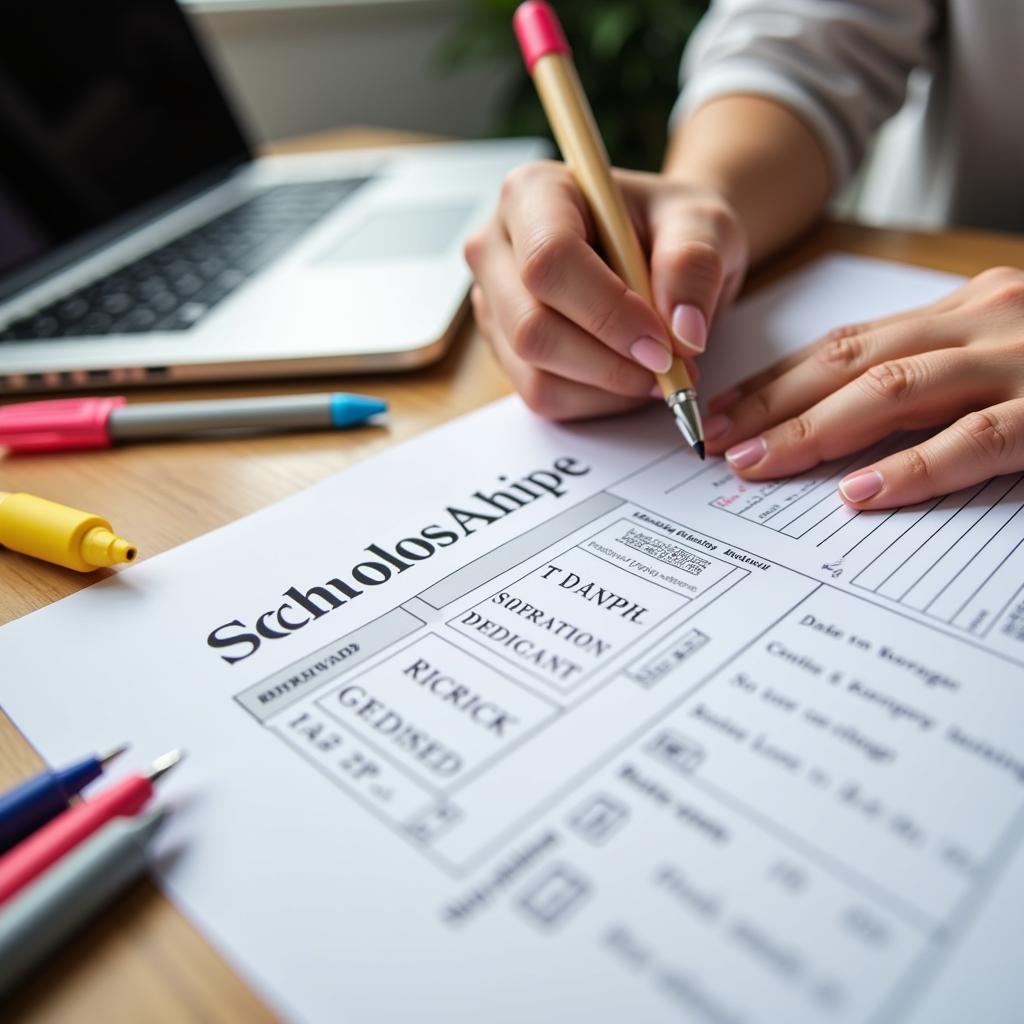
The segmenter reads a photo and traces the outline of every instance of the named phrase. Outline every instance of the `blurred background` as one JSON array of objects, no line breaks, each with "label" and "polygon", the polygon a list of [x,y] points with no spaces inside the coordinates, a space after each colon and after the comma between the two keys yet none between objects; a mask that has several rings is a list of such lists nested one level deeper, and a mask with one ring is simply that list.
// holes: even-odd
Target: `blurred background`
[{"label": "blurred background", "polygon": [[[518,56],[510,20],[518,0],[180,0],[200,30],[254,142],[354,124],[414,130],[463,137],[546,133],[544,118]],[[653,168],[660,162],[669,112],[676,96],[679,59],[688,34],[708,4],[702,0],[559,0],[558,11],[575,49],[576,62],[614,161],[627,166]]]},{"label": "blurred background", "polygon": [[[500,135],[547,135],[542,112],[521,63],[511,28],[511,16],[519,0],[178,0],[193,19],[254,143],[345,126],[375,126],[470,138]],[[708,5],[706,0],[557,0],[557,8],[614,163],[632,168],[656,169],[663,154],[668,116],[677,94],[679,61],[686,39]],[[921,118],[928,76],[915,71],[904,108],[881,132],[865,167],[834,204],[837,213],[872,223],[928,227],[931,222],[906,218],[891,183]]]}]

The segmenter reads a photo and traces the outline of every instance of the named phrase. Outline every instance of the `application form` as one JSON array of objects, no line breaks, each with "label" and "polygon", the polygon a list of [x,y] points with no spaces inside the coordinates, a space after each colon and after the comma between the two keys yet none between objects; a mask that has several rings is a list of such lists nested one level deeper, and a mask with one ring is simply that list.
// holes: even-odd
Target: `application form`
[{"label": "application form", "polygon": [[[1024,988],[1019,962],[1024,873],[1024,479],[1020,473],[910,508],[852,513],[835,496],[839,476],[876,455],[870,451],[777,483],[744,484],[720,460],[697,461],[660,406],[633,417],[565,427],[544,423],[511,398],[370,460],[280,503],[0,629],[0,700],[15,722],[52,761],[127,736],[141,753],[185,746],[191,758],[164,791],[177,810],[162,844],[161,885],[285,1018],[306,1021],[442,1021],[943,1022],[1019,1020]],[[832,258],[749,300],[719,329],[702,385],[708,394],[834,325],[934,299],[957,283],[948,276],[854,258]]]}]

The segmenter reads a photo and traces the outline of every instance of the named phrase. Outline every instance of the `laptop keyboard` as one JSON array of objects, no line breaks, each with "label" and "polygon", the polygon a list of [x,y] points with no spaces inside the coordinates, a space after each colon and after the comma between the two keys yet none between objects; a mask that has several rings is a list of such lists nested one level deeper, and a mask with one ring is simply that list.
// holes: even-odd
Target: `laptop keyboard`
[{"label": "laptop keyboard", "polygon": [[218,304],[297,241],[307,230],[365,183],[368,177],[289,184],[273,187],[134,262],[1,329],[0,341],[179,331],[193,327]]}]

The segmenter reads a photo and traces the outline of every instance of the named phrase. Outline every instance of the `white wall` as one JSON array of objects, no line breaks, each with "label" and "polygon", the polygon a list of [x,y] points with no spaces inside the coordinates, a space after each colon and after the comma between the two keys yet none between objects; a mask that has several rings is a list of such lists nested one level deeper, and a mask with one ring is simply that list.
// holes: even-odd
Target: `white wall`
[{"label": "white wall", "polygon": [[460,0],[318,0],[276,0],[185,0],[183,4],[192,16],[254,142],[353,124],[390,127],[470,137],[494,132],[496,106],[507,75],[490,68],[442,75],[436,64],[436,49],[456,22]]}]

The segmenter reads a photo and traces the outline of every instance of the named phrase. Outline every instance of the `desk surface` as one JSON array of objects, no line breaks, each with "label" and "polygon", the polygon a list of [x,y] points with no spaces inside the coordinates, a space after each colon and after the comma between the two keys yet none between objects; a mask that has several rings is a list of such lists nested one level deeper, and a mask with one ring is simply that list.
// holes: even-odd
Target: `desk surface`
[{"label": "desk surface", "polygon": [[[508,385],[470,322],[466,324],[446,357],[430,368],[396,376],[362,376],[342,380],[297,380],[136,390],[132,398],[152,401],[316,391],[335,386],[384,397],[391,403],[388,427],[368,427],[347,432],[134,445],[120,450],[0,461],[0,490],[32,492],[111,516],[115,527],[134,540],[145,559],[291,494],[367,456],[508,393]],[[149,882],[143,882],[67,947],[15,996],[6,1019],[36,1022],[90,1021],[173,1022],[189,1020],[261,1022],[275,1018],[211,946]],[[997,264],[1024,266],[1024,238],[960,231],[931,235],[828,222],[754,278],[753,287],[829,250],[888,258],[968,275]],[[87,586],[91,578],[3,551],[0,561],[0,624],[19,617]],[[39,756],[0,712],[0,790],[42,767]],[[308,137],[271,147],[276,152],[414,142],[423,137],[368,130],[351,130]]]}]

